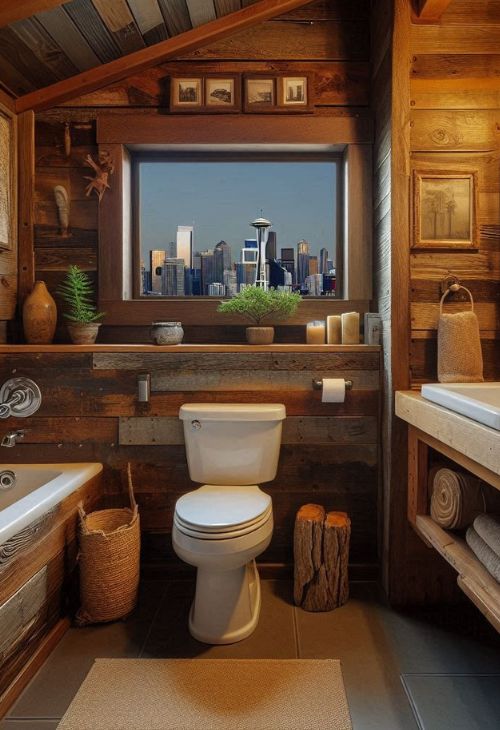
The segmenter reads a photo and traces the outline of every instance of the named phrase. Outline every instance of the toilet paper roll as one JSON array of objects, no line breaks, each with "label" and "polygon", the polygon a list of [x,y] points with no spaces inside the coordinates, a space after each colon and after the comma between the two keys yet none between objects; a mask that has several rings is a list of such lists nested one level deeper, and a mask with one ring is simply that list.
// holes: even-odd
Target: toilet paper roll
[{"label": "toilet paper roll", "polygon": [[322,397],[322,403],[343,403],[345,400],[345,379],[338,379],[328,378],[323,380]]}]

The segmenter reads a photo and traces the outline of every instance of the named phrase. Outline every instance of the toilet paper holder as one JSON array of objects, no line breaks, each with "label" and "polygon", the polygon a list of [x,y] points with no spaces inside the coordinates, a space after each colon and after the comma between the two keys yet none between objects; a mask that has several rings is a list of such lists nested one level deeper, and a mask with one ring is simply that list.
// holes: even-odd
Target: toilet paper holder
[{"label": "toilet paper holder", "polygon": [[[322,390],[323,388],[323,380],[321,379],[313,379],[312,382],[312,388],[315,390]],[[345,389],[348,390],[352,390],[353,388],[353,381],[351,380],[345,380]]]}]

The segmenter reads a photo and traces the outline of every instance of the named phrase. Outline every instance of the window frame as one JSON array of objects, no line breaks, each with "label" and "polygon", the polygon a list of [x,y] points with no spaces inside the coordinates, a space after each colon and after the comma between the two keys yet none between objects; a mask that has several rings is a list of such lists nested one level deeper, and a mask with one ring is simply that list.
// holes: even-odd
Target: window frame
[{"label": "window frame", "polygon": [[157,319],[179,320],[188,325],[242,325],[241,319],[217,313],[218,299],[210,297],[133,298],[132,156],[137,153],[182,149],[196,150],[207,144],[220,148],[260,145],[264,139],[267,147],[286,145],[295,149],[315,147],[342,154],[345,179],[342,206],[344,213],[344,243],[342,257],[343,299],[327,297],[304,297],[295,315],[286,324],[304,324],[313,319],[323,319],[328,315],[354,310],[361,312],[368,311],[372,294],[372,197],[371,193],[373,124],[369,117],[329,116],[286,117],[282,115],[188,116],[133,114],[121,115],[108,113],[97,116],[97,134],[98,150],[109,155],[113,161],[114,171],[110,178],[110,186],[99,205],[98,292],[99,307],[106,312],[106,323],[112,325],[145,326]]}]

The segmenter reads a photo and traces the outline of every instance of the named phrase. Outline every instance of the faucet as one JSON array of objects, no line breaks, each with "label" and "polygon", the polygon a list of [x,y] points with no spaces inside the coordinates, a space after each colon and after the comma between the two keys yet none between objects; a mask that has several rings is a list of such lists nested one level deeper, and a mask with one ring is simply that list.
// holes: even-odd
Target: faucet
[{"label": "faucet", "polygon": [[2,440],[0,445],[3,447],[13,448],[16,445],[17,441],[23,439],[25,435],[25,430],[13,430],[6,433]]}]

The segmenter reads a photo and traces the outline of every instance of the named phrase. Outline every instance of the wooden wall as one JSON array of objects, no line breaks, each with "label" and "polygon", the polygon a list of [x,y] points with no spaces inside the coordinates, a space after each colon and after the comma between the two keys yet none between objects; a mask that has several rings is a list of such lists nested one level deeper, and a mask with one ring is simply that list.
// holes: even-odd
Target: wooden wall
[{"label": "wooden wall", "polygon": [[0,249],[0,342],[7,342],[7,322],[15,317],[17,298],[17,201],[18,197],[17,182],[17,116],[14,112],[13,102],[11,98],[0,89],[0,114],[11,122],[11,151],[12,155],[10,175],[12,202],[11,211],[12,215],[10,239],[12,244],[9,250]]},{"label": "wooden wall", "polygon": [[[291,564],[294,515],[301,504],[317,501],[330,509],[347,510],[352,520],[351,562],[358,567],[353,575],[375,577],[378,558],[379,387],[380,373],[378,348],[359,347],[357,351],[319,352],[260,352],[178,352],[15,353],[4,355],[0,375],[2,382],[11,372],[33,378],[40,386],[44,400],[36,416],[23,421],[27,436],[8,455],[16,462],[101,461],[105,466],[103,484],[109,503],[121,501],[127,460],[131,462],[143,532],[145,562],[179,562],[172,553],[170,538],[174,504],[179,495],[194,488],[188,474],[178,410],[184,402],[284,402],[287,412],[277,478],[265,487],[273,497],[275,528],[271,545],[262,557],[264,563]],[[312,377],[352,377],[354,387],[343,404],[322,404],[320,392],[312,390]],[[152,394],[150,404],[137,403],[137,373],[152,372]],[[6,430],[20,423],[3,421]]]},{"label": "wooden wall", "polygon": [[[411,139],[411,167],[424,170],[443,169],[477,169],[479,173],[479,207],[480,245],[477,251],[412,252],[410,257],[411,377],[412,387],[436,379],[436,327],[440,294],[440,281],[451,271],[472,291],[480,324],[486,380],[499,378],[500,336],[500,88],[498,80],[500,72],[500,4],[496,2],[471,2],[467,0],[453,0],[437,25],[411,25],[410,36],[411,69],[410,74]],[[449,306],[450,310],[467,306],[460,302]]]},{"label": "wooden wall", "polygon": [[[53,292],[69,263],[75,263],[97,278],[98,210],[96,197],[86,198],[84,176],[91,173],[84,161],[86,154],[96,155],[95,123],[99,113],[112,111],[120,115],[143,113],[149,115],[168,114],[168,77],[172,75],[223,72],[312,72],[316,115],[371,121],[370,96],[370,41],[368,0],[321,0],[197,51],[182,60],[161,65],[118,83],[69,102],[61,107],[36,115],[36,160],[34,230],[35,277],[46,281]],[[243,326],[214,329],[192,327],[187,331],[187,339],[192,342],[244,341]],[[53,189],[57,183],[66,186],[71,196],[71,236],[64,238],[59,231]],[[103,326],[100,337],[107,342],[148,342],[148,334],[145,328]],[[303,341],[304,327],[278,327],[278,341]],[[64,150],[65,124],[69,126],[72,144],[71,154],[67,157]],[[64,340],[65,332],[60,330],[57,339]],[[216,124],[216,120],[206,117],[207,124]],[[21,338],[19,330],[14,336]]]}]

